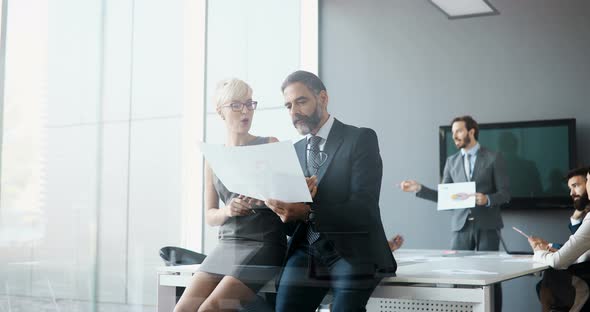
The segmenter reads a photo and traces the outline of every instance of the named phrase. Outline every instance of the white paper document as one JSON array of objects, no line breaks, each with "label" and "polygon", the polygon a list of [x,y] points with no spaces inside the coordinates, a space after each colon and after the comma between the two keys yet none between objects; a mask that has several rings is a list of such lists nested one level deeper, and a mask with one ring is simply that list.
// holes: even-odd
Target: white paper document
[{"label": "white paper document", "polygon": [[438,184],[438,210],[445,210],[469,208],[475,207],[475,199],[476,187],[475,182],[461,182],[463,183],[458,183]]},{"label": "white paper document", "polygon": [[449,258],[440,256],[436,257],[421,256],[407,257],[398,257],[396,254],[396,259],[395,257],[396,262],[411,262],[415,263],[426,262],[433,262],[440,261],[449,260]]},{"label": "white paper document", "polygon": [[293,144],[289,141],[257,145],[231,147],[202,143],[201,151],[214,173],[229,191],[262,200],[275,199],[287,202],[312,202],[311,196]]},{"label": "white paper document", "polygon": [[529,257],[516,258],[508,259],[502,261],[502,262],[506,262],[523,263],[534,263],[532,256],[527,256]]},{"label": "white paper document", "polygon": [[495,254],[489,254],[477,255],[467,256],[471,258],[488,259],[494,259],[498,260],[503,259],[507,259],[512,258],[512,256],[507,254],[502,253],[499,253]]},{"label": "white paper document", "polygon": [[492,272],[473,269],[436,269],[431,271],[433,272],[448,275],[495,275],[499,273],[495,272]]}]

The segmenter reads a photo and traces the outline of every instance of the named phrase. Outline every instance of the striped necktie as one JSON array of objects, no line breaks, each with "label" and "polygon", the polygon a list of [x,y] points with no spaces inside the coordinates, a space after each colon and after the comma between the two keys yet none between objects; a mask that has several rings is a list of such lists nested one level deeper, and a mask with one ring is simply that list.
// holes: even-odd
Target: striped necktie
[{"label": "striped necktie", "polygon": [[[320,152],[319,145],[322,139],[322,138],[314,135],[310,137],[308,142],[309,146],[309,152],[307,156],[307,168],[310,175],[316,175],[321,165]],[[309,244],[310,245],[319,239],[320,233],[313,231],[312,226],[308,225],[306,238]]]},{"label": "striped necktie", "polygon": [[471,168],[471,154],[467,153],[464,156],[464,167],[467,179],[467,181],[471,181],[471,173],[472,175]]},{"label": "striped necktie", "polygon": [[309,151],[307,157],[307,168],[310,175],[316,175],[321,165],[320,150],[319,146],[322,138],[317,136],[311,136],[308,141]]}]

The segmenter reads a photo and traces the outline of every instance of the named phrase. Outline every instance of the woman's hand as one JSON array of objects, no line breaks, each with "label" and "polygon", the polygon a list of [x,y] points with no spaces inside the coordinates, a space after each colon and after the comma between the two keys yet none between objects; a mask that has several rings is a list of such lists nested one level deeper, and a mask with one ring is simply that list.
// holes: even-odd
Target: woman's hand
[{"label": "woman's hand", "polygon": [[531,247],[534,251],[542,251],[546,250],[551,252],[555,252],[558,250],[556,249],[551,247],[550,243],[539,237],[531,236],[527,239]]},{"label": "woman's hand", "polygon": [[239,195],[239,196],[232,198],[230,202],[226,205],[225,210],[225,215],[229,217],[244,216],[252,214],[251,206],[250,202],[252,199],[243,195]]},{"label": "woman's hand", "polygon": [[245,197],[244,200],[245,200],[250,204],[251,208],[253,208],[260,207],[264,205],[264,201],[254,198],[249,197]]}]

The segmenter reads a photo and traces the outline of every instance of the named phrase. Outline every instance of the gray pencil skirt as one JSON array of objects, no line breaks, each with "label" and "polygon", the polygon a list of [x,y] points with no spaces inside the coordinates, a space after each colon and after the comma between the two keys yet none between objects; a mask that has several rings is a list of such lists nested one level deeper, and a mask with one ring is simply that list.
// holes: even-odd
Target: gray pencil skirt
[{"label": "gray pencil skirt", "polygon": [[279,244],[245,240],[220,240],[218,244],[213,251],[209,254],[199,268],[200,271],[215,274],[234,277],[242,282],[256,293],[270,280],[276,277],[281,268],[286,250],[286,246]]}]

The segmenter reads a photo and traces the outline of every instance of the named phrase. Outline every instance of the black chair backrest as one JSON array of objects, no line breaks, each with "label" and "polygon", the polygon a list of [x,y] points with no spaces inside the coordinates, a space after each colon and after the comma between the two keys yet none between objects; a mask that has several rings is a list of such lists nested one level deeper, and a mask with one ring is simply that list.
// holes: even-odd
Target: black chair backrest
[{"label": "black chair backrest", "polygon": [[167,266],[198,264],[202,263],[206,257],[206,255],[199,253],[186,249],[178,247],[171,246],[167,246],[160,249],[159,254]]}]

